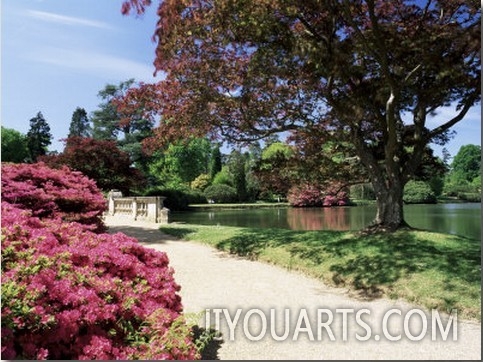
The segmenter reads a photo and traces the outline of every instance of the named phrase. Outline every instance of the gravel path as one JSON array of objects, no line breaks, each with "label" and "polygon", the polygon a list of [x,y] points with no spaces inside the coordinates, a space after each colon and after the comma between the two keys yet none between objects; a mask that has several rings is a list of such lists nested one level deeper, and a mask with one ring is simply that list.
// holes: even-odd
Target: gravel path
[{"label": "gravel path", "polygon": [[[459,320],[451,325],[442,317],[441,328],[431,321],[430,312],[426,332],[421,334],[423,339],[416,341],[409,339],[419,335],[424,328],[419,310],[408,313],[414,307],[403,302],[383,299],[372,301],[360,301],[349,297],[345,290],[331,288],[314,279],[267,264],[229,256],[211,247],[191,242],[176,240],[159,232],[159,225],[107,217],[106,222],[111,233],[120,232],[135,237],[146,246],[166,252],[175,271],[175,281],[182,286],[180,293],[185,312],[202,312],[209,308],[212,325],[218,312],[223,340],[219,346],[216,357],[222,360],[243,359],[307,359],[408,360],[427,359],[448,360],[455,359],[481,359],[481,324]],[[230,330],[229,320],[235,321],[237,309],[241,309],[237,323]],[[369,340],[361,341],[355,337],[368,337],[369,325],[371,334]],[[436,325],[436,340],[432,340],[432,325]],[[448,337],[443,340],[440,333],[447,327]],[[402,335],[399,341],[389,341],[388,337]],[[388,313],[392,308],[401,311],[401,315]],[[204,328],[207,324],[203,316],[199,321]],[[357,312],[361,313],[362,322],[356,320]],[[287,338],[283,337],[286,326],[289,326]],[[408,326],[404,326],[405,316],[409,318]],[[285,323],[285,313],[289,314],[289,322]],[[275,319],[271,319],[270,309],[273,309]],[[263,318],[266,318],[265,333],[263,327]],[[387,323],[383,323],[384,316],[389,317]],[[235,337],[230,341],[230,331]],[[333,322],[327,321],[332,314]],[[457,339],[452,340],[456,331]],[[272,335],[271,326],[275,328]]]}]

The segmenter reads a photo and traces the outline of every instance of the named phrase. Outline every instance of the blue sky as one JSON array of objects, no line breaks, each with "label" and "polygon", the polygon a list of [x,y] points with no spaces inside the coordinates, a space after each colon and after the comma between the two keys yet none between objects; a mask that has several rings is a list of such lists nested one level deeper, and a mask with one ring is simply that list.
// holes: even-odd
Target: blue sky
[{"label": "blue sky", "polygon": [[[156,23],[155,6],[151,7],[143,17],[123,16],[120,11],[123,0],[87,0],[77,1],[55,0],[1,0],[1,123],[4,127],[13,128],[25,134],[29,128],[29,120],[41,111],[50,126],[54,138],[50,149],[61,151],[64,146],[59,140],[66,137],[72,115],[77,106],[83,108],[90,114],[101,101],[96,94],[107,84],[117,84],[130,78],[147,82],[159,80],[153,77],[154,44],[151,39]],[[454,128],[458,135],[445,146],[453,157],[464,144],[481,144],[481,108],[479,104],[472,108],[466,118]],[[452,115],[451,109],[445,109],[427,123],[431,129]],[[442,147],[435,146],[438,155]]]},{"label": "blue sky", "polygon": [[84,108],[89,114],[96,109],[101,100],[96,94],[108,84],[117,84],[130,78],[147,82],[157,80],[153,76],[154,68],[153,64],[155,44],[151,40],[156,20],[154,6],[144,17],[124,16],[120,12],[122,0],[88,0],[76,1],[54,0],[1,0],[1,40],[2,44],[1,85],[1,122],[3,126],[25,133],[29,130],[29,120],[41,111],[51,128],[53,143],[50,148],[62,150],[63,146],[59,139],[66,138],[73,111],[78,107]]}]

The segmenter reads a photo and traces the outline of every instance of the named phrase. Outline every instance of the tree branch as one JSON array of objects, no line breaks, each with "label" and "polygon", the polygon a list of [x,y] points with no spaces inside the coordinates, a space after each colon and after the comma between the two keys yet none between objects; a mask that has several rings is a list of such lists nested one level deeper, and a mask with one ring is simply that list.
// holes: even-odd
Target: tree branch
[{"label": "tree branch", "polygon": [[474,104],[475,100],[476,97],[469,97],[464,104],[460,112],[454,117],[449,121],[442,125],[430,131],[427,138],[429,140],[442,133],[450,128],[457,123],[462,120],[469,110]]}]

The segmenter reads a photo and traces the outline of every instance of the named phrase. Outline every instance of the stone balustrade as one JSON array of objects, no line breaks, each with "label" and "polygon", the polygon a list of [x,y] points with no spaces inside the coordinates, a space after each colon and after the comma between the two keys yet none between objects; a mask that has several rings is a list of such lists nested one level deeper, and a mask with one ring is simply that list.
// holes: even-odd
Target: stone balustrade
[{"label": "stone balustrade", "polygon": [[164,224],[168,223],[169,214],[169,210],[163,206],[164,197],[160,196],[146,197],[123,197],[121,193],[114,191],[109,192],[108,209],[108,214],[111,216],[116,216],[129,218],[132,220],[138,220]]}]

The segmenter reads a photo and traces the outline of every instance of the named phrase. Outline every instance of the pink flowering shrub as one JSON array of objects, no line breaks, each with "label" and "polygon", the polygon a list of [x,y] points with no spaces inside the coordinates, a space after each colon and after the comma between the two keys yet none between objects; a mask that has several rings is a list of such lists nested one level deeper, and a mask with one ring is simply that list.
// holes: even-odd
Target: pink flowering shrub
[{"label": "pink flowering shrub", "polygon": [[342,206],[347,205],[349,200],[347,193],[343,191],[339,191],[337,187],[333,186],[323,190],[316,185],[309,184],[299,186],[295,186],[290,189],[288,193],[287,198],[290,204],[295,207],[319,207]]},{"label": "pink flowering shrub", "polygon": [[[41,219],[32,215],[32,211],[22,209],[6,202],[2,202],[2,282],[1,359],[194,359],[199,357],[193,342],[191,332],[181,316],[182,308],[178,286],[175,282],[166,254],[142,246],[136,240],[119,233],[114,235],[94,233],[85,229],[80,223],[63,221],[60,216],[65,216],[40,193],[46,207],[33,203],[35,212],[39,213],[40,209],[52,210],[53,217]],[[32,174],[47,172],[42,166],[35,166]],[[15,171],[8,168],[10,190],[14,190],[11,179]],[[26,187],[25,195],[36,193],[33,189]],[[28,180],[19,178],[15,182],[29,184]],[[24,201],[16,204],[24,208],[27,199],[26,195]]]},{"label": "pink flowering shrub", "polygon": [[101,233],[105,228],[101,217],[107,206],[106,201],[94,182],[79,172],[72,171],[66,167],[59,169],[51,169],[42,163],[32,164],[2,164],[2,200],[15,205],[20,208],[30,210],[34,216],[41,218],[54,218],[59,217],[65,221],[73,221],[83,224],[85,228]]}]

